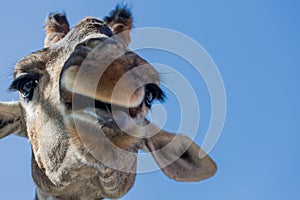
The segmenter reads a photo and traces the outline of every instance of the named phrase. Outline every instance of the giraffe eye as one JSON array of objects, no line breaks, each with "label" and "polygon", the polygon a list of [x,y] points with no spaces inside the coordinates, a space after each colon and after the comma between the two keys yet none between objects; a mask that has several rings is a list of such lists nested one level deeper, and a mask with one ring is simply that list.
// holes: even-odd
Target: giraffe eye
[{"label": "giraffe eye", "polygon": [[24,75],[19,77],[18,77],[12,84],[10,88],[12,90],[18,90],[21,94],[23,98],[27,100],[31,100],[33,95],[34,90],[38,84],[38,78],[35,76]]},{"label": "giraffe eye", "polygon": [[151,91],[147,90],[145,92],[145,102],[148,107],[150,107],[151,106],[154,99],[153,93]]},{"label": "giraffe eye", "polygon": [[27,99],[31,99],[33,94],[34,88],[37,86],[38,82],[39,81],[32,79],[28,79],[30,80],[22,80],[19,84],[18,90],[19,90],[23,98]]},{"label": "giraffe eye", "polygon": [[145,94],[144,101],[147,107],[150,108],[154,100],[158,100],[162,102],[164,101],[165,97],[165,96],[162,90],[155,84],[147,84],[145,87]]}]

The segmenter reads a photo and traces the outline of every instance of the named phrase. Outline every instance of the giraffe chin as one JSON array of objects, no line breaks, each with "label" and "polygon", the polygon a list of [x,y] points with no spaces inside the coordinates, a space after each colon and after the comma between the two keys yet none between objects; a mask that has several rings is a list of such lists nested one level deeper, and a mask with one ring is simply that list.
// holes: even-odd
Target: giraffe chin
[{"label": "giraffe chin", "polygon": [[[134,121],[123,111],[118,111],[108,112],[102,109],[96,108],[85,108],[85,109],[76,111],[67,117],[66,123],[72,138],[77,137],[77,141],[80,141],[81,145],[95,158],[98,162],[117,170],[126,172],[135,173],[135,167],[133,167],[136,161],[137,152],[139,148],[141,140],[139,137],[132,136],[138,132],[134,130],[134,126],[130,124]],[[123,164],[127,162],[127,166]],[[123,162],[125,158],[126,162]]]}]

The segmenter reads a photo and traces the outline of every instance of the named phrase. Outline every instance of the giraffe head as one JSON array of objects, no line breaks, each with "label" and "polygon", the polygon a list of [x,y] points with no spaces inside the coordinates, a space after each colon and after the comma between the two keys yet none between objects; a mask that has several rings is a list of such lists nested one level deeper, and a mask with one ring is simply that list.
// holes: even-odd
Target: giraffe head
[{"label": "giraffe head", "polygon": [[9,89],[20,92],[20,102],[0,103],[0,138],[13,133],[28,137],[32,145],[33,155],[33,177],[37,187],[45,194],[60,195],[64,192],[57,188],[62,187],[65,192],[69,185],[77,184],[76,180],[93,179],[89,176],[84,177],[78,171],[101,173],[109,169],[124,173],[127,181],[120,175],[115,182],[124,180],[121,188],[108,189],[97,179],[95,188],[100,190],[93,196],[115,198],[120,197],[130,189],[134,180],[136,165],[136,155],[139,149],[149,152],[167,176],[178,181],[199,181],[210,177],[216,172],[216,165],[199,147],[188,138],[179,134],[175,135],[159,129],[153,124],[146,120],[146,116],[154,100],[163,100],[164,96],[163,92],[160,88],[160,80],[158,72],[145,60],[127,48],[131,38],[129,32],[132,27],[132,19],[131,12],[125,8],[118,7],[102,20],[92,18],[85,18],[70,30],[66,17],[62,14],[54,14],[49,16],[46,22],[46,36],[43,49],[30,54],[16,63],[14,74],[14,79]]}]

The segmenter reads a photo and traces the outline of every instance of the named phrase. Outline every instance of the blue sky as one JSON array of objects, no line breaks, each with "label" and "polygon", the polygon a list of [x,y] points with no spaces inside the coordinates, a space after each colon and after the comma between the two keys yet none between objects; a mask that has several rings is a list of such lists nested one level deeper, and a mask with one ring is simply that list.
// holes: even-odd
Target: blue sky
[{"label": "blue sky", "polygon": [[[300,99],[299,69],[300,65],[300,34],[299,17],[300,2],[295,0],[263,0],[241,1],[236,0],[220,1],[187,0],[176,3],[164,0],[132,0],[127,2],[134,14],[136,27],[160,27],[172,29],[187,35],[203,46],[214,60],[223,78],[227,96],[227,113],[225,125],[220,138],[210,154],[218,165],[218,172],[214,177],[199,183],[178,183],[169,179],[159,171],[139,175],[132,190],[121,199],[128,200],[172,199],[239,200],[247,200],[284,199],[295,200],[300,198],[299,184],[300,174],[300,163],[298,154],[300,143],[299,129]],[[7,92],[15,62],[31,52],[42,48],[44,36],[43,29],[43,21],[48,13],[55,11],[65,11],[72,26],[85,16],[104,17],[119,1],[60,1],[56,0],[38,1],[19,1],[11,0],[1,4],[0,13],[2,26],[0,34],[1,47],[0,52],[0,86],[1,100],[16,100],[18,95]],[[0,199],[34,199],[34,185],[31,179],[30,159],[31,155],[30,145],[26,139],[11,136],[0,140]],[[195,140],[200,145],[210,119],[210,107],[209,94],[201,77],[194,80],[192,76],[194,72],[187,62],[165,52],[155,51],[141,51],[140,54],[149,61],[171,66],[190,79],[201,105],[201,118],[199,131]],[[165,104],[169,117],[165,129],[172,131],[177,129],[180,118],[176,103],[171,93]],[[169,81],[166,74],[165,82]]]}]

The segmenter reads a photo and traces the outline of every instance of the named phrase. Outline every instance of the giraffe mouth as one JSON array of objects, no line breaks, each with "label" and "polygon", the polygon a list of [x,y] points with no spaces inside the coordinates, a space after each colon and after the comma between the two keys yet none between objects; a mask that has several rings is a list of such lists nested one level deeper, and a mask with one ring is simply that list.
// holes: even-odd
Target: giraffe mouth
[{"label": "giraffe mouth", "polygon": [[142,123],[143,119],[135,119],[137,114],[139,110],[142,105],[142,102],[139,106],[130,108],[125,107],[113,104],[106,103],[99,100],[80,95],[74,95],[72,102],[71,108],[73,114],[81,115],[88,115],[92,118],[97,121],[100,126],[108,127],[114,129],[119,129],[128,130],[130,122],[132,118],[136,122]]},{"label": "giraffe mouth", "polygon": [[[99,123],[100,123],[115,129],[116,128],[125,129],[128,124],[129,118],[132,117],[131,109],[125,107],[119,106],[112,104],[105,103],[98,100],[95,100],[95,105],[94,112],[96,115],[94,116],[98,119]],[[93,109],[89,108],[87,108],[83,111],[90,113],[89,112],[93,111]]]}]

